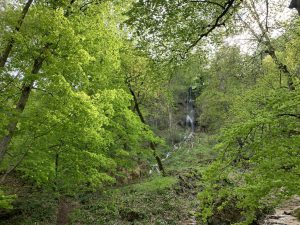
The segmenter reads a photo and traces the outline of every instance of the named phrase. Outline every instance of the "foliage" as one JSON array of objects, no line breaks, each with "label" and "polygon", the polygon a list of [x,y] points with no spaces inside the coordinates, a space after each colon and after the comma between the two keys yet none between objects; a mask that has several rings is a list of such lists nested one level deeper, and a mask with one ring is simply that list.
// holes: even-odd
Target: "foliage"
[{"label": "foliage", "polygon": [[264,74],[258,79],[256,84],[235,96],[229,111],[230,121],[221,131],[220,142],[215,148],[220,158],[206,170],[205,177],[205,191],[199,194],[201,205],[201,215],[204,221],[221,211],[226,210],[231,207],[238,209],[241,217],[230,223],[236,222],[238,224],[249,224],[255,220],[267,209],[275,206],[282,200],[299,193],[298,187],[300,183],[299,174],[299,145],[300,141],[298,133],[299,123],[299,88],[291,92],[281,84],[281,80],[278,77],[278,72],[270,58],[266,57],[263,64],[264,70]]},{"label": "foliage", "polygon": [[[126,62],[126,58],[121,56],[121,50],[126,42],[123,38],[126,34],[118,29],[119,23],[124,21],[122,3],[105,1],[88,3],[77,1],[73,4],[66,1],[50,2],[39,1],[32,5],[23,22],[21,29],[17,32],[11,33],[9,28],[13,29],[18,18],[20,7],[9,8],[0,15],[5,19],[1,22],[3,33],[1,41],[1,53],[11,37],[14,40],[9,62],[1,72],[1,90],[0,99],[2,103],[0,110],[1,117],[0,130],[1,137],[7,134],[7,125],[17,122],[17,131],[13,135],[13,141],[9,147],[9,153],[0,166],[3,171],[9,171],[11,167],[15,167],[26,179],[34,181],[37,185],[62,194],[74,194],[78,191],[95,190],[103,187],[103,185],[115,183],[115,176],[122,167],[135,167],[138,160],[148,159],[147,147],[142,144],[155,137],[129,108],[132,98],[127,89],[122,71],[121,64]],[[20,90],[31,82],[33,83],[24,111],[18,113],[14,108],[21,95]],[[31,69],[32,62],[39,57],[43,57],[42,66],[38,73],[33,73]]]},{"label": "foliage", "polygon": [[10,209],[14,206],[12,206],[12,202],[15,200],[16,196],[14,195],[6,195],[1,189],[0,192],[0,209]]},{"label": "foliage", "polygon": [[192,201],[186,201],[186,196],[179,196],[174,192],[174,188],[179,185],[174,177],[153,177],[139,183],[116,189],[106,191],[103,195],[95,195],[97,194],[86,195],[82,197],[82,207],[74,212],[72,224],[83,222],[87,224],[103,223],[104,224],[154,224],[178,224],[178,222],[188,216],[188,211],[191,210],[191,205]]},{"label": "foliage", "polygon": [[154,179],[153,177],[151,181],[145,182],[141,184],[137,184],[131,187],[132,189],[137,191],[146,193],[153,192],[159,193],[159,191],[172,187],[178,181],[173,177],[155,177]]},{"label": "foliage", "polygon": [[235,97],[241,93],[243,93],[245,89],[249,88],[255,83],[258,78],[261,67],[257,64],[259,61],[241,53],[238,47],[232,47],[225,45],[218,50],[210,63],[210,67],[206,69],[203,84],[204,82],[202,94],[197,99],[197,107],[200,112],[199,113],[198,123],[208,131],[211,132],[216,132],[229,121],[232,114],[230,110]]},{"label": "foliage", "polygon": [[166,165],[171,174],[178,172],[178,171],[187,170],[191,169],[202,170],[204,165],[214,159],[214,155],[210,153],[210,148],[211,144],[206,142],[204,136],[207,136],[205,135],[201,136],[203,137],[195,137],[193,145],[193,147],[187,143],[182,143],[181,147],[173,152],[172,153],[170,157],[166,160]]},{"label": "foliage", "polygon": [[210,1],[183,1],[179,2],[173,1],[164,1],[160,0],[154,1],[145,1],[141,0],[134,3],[130,11],[128,12],[129,18],[126,23],[133,27],[136,35],[139,41],[139,45],[143,46],[147,45],[153,58],[166,59],[183,57],[188,50],[196,45],[201,38],[205,37],[216,28],[221,26],[230,20],[232,13],[238,8],[240,1],[228,1],[224,0],[216,2]]},{"label": "foliage", "polygon": [[[246,1],[242,10],[248,17],[242,24],[251,31],[252,23],[247,25],[248,19],[254,19],[260,31],[252,30],[259,48],[255,54],[243,54],[238,47],[217,43],[225,37],[225,31],[240,30],[232,25],[233,19],[240,8],[242,0],[204,1],[117,1],[99,0],[95,1],[43,0],[34,0],[25,14],[23,7],[27,1],[18,0],[0,5],[0,58],[4,64],[0,69],[0,171],[6,178],[12,171],[32,188],[29,194],[16,198],[12,189],[7,194],[0,190],[0,208],[10,210],[13,204],[17,205],[21,213],[17,218],[19,224],[42,223],[53,223],[59,197],[71,196],[82,204],[73,214],[73,223],[129,224],[134,221],[141,224],[177,224],[192,206],[183,196],[186,192],[193,199],[195,189],[204,191],[199,193],[200,206],[199,215],[204,222],[219,224],[223,220],[224,224],[250,224],[282,200],[299,193],[300,180],[299,137],[300,100],[299,83],[299,20],[293,21],[279,38],[272,39],[268,29],[268,15],[261,21],[253,1]],[[120,185],[118,178],[130,176],[130,171],[139,170],[139,176],[147,171],[154,160],[153,151],[157,157],[180,145],[181,147],[168,158],[161,160],[168,166],[167,171],[174,176],[164,177],[156,176],[139,183],[117,188],[112,185]],[[185,122],[187,100],[186,93],[190,87],[195,99],[198,131],[210,133],[209,144],[216,144],[214,153],[210,153],[202,135],[192,133],[193,139],[181,143]],[[45,200],[47,207],[42,207]]]}]

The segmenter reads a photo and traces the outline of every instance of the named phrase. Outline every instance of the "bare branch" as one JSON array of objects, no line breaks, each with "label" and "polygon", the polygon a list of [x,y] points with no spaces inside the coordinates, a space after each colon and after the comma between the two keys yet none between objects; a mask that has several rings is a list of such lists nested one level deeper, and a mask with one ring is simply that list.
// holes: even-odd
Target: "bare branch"
[{"label": "bare branch", "polygon": [[245,3],[245,5],[248,9],[252,17],[257,24],[259,28],[261,33],[261,37],[264,39],[264,43],[267,48],[265,52],[271,56],[274,62],[279,70],[280,71],[287,76],[288,80],[288,85],[290,91],[295,90],[295,87],[293,82],[292,75],[289,70],[286,64],[282,63],[279,59],[276,54],[275,49],[268,34],[268,32],[263,25],[260,20],[260,17],[258,12],[255,6],[254,0],[250,0],[250,4]]},{"label": "bare branch", "polygon": [[193,42],[187,49],[184,54],[184,55],[186,54],[194,47],[205,37],[207,36],[213,31],[217,28],[225,25],[225,21],[221,21],[224,16],[225,18],[225,16],[233,6],[236,1],[237,0],[228,0],[224,5],[224,9],[220,15],[217,18],[214,23],[207,26],[207,28],[209,28],[206,32],[201,34],[196,41]]},{"label": "bare branch", "polygon": [[216,2],[203,0],[193,0],[189,2],[196,3],[204,3],[211,4],[221,7],[222,9],[226,9],[225,8],[222,4]]},{"label": "bare branch", "polygon": [[268,25],[269,11],[269,2],[270,1],[266,0],[266,17],[265,21],[266,31],[268,31]]}]

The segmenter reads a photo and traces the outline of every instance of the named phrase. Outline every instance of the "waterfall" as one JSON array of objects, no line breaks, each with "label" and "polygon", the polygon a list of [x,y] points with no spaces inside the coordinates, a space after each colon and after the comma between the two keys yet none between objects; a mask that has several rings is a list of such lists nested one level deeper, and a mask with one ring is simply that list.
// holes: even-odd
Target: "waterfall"
[{"label": "waterfall", "polygon": [[[193,95],[192,91],[193,91],[191,86],[190,85],[186,98],[186,113],[185,111],[186,116],[185,119],[186,131],[189,133],[185,134],[185,135],[181,141],[181,143],[187,143],[193,140],[194,136],[195,128],[195,111]],[[180,149],[180,145],[182,144],[178,143],[180,144],[174,144],[172,150],[166,153],[164,157],[162,157],[161,161],[165,161],[167,159],[176,151]],[[151,174],[155,172],[159,174],[160,174],[160,172],[157,164],[153,164],[152,166],[151,164],[151,169],[149,170],[149,174]]]},{"label": "waterfall", "polygon": [[188,90],[188,92],[186,102],[187,106],[186,107],[186,125],[187,127],[191,127],[191,133],[194,133],[195,129],[195,115],[194,102],[192,94],[192,87],[190,86]]}]

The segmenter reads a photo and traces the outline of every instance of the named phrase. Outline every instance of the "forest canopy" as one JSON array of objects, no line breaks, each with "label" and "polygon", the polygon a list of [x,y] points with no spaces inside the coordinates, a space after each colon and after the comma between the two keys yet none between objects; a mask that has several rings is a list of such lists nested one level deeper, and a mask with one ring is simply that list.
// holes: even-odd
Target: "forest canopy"
[{"label": "forest canopy", "polygon": [[[250,224],[260,219],[281,202],[299,194],[300,178],[300,74],[299,15],[287,7],[299,9],[298,1],[291,2],[270,0],[211,0],[181,1],[159,0],[118,1],[102,0],[5,0],[0,3],[0,209],[7,215],[17,209],[25,215],[31,205],[25,194],[20,197],[15,188],[17,183],[35,190],[49,193],[48,202],[60,209],[62,204],[67,204],[67,198],[80,203],[83,209],[85,202],[77,199],[94,192],[109,199],[111,190],[137,182],[156,176],[153,180],[165,188],[183,184],[195,190],[197,202],[195,217],[204,224]],[[199,185],[190,184],[179,171],[185,159],[191,160],[188,170],[195,171]],[[55,216],[54,210],[49,218],[34,220],[18,217],[20,224],[31,224],[37,222],[52,224]],[[154,184],[139,188],[147,194]],[[203,155],[210,155],[209,163],[203,164]],[[93,224],[93,215],[82,224]],[[207,150],[205,154],[201,152],[205,142]],[[121,209],[118,214],[128,218]],[[99,208],[119,207],[103,205]],[[193,151],[202,153],[194,157]],[[190,158],[186,156],[191,149]],[[229,213],[228,218],[221,217]]]}]

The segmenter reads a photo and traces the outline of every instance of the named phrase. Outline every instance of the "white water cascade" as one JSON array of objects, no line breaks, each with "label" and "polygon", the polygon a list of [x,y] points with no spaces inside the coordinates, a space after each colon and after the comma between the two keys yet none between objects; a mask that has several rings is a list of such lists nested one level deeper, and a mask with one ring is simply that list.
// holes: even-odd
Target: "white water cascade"
[{"label": "white water cascade", "polygon": [[[187,96],[186,99],[186,116],[185,120],[186,130],[187,134],[183,137],[183,140],[179,143],[174,145],[172,150],[166,153],[165,156],[160,160],[163,161],[164,161],[172,155],[172,153],[181,148],[181,143],[187,143],[191,141],[194,137],[195,127],[195,112],[194,101],[192,91],[192,87],[190,86],[188,90]],[[153,172],[160,173],[159,169],[157,164],[153,164],[151,167],[150,171],[149,169],[149,174],[152,174]]]},{"label": "white water cascade", "polygon": [[194,133],[195,131],[195,115],[194,102],[192,94],[192,87],[189,87],[188,92],[187,98],[186,101],[186,126],[191,128],[191,133]]}]

